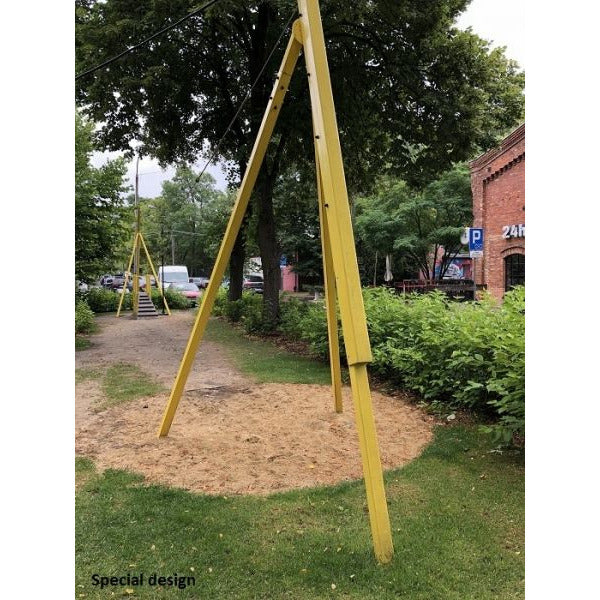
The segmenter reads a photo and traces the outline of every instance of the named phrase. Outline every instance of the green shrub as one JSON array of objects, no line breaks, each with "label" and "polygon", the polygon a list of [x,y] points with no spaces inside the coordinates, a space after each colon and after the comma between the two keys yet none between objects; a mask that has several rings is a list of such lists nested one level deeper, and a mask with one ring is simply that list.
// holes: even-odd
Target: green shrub
[{"label": "green shrub", "polygon": [[228,291],[225,287],[220,287],[217,293],[214,304],[212,313],[216,316],[225,316],[225,312],[228,302]]},{"label": "green shrub", "polygon": [[[414,391],[427,400],[451,409],[462,407],[495,416],[498,422],[488,429],[506,440],[524,431],[524,289],[520,288],[508,293],[500,306],[488,295],[478,302],[462,303],[451,301],[441,291],[423,295],[399,296],[387,288],[371,288],[363,291],[368,330],[373,354],[372,371],[406,389]],[[324,360],[328,357],[328,338],[326,314],[323,302],[303,302],[292,299],[281,303],[281,321],[279,329],[287,338],[308,342],[313,353]],[[261,297],[253,294],[244,294],[241,300],[230,302],[221,294],[216,312],[235,322],[241,322],[248,332],[262,331]],[[341,359],[345,359],[342,331],[338,316]]]},{"label": "green shrub", "polygon": [[232,301],[228,301],[224,307],[223,314],[229,321],[236,323],[240,321],[243,315],[244,307],[245,307],[244,302],[242,297],[240,299]]},{"label": "green shrub", "polygon": [[[501,306],[488,296],[475,303],[456,303],[440,293],[402,297],[385,288],[364,289],[363,294],[369,334],[373,354],[372,371],[398,385],[416,392],[427,400],[453,408],[463,407],[494,415],[499,419],[489,430],[505,440],[524,432],[524,291],[522,287],[507,294]],[[296,321],[282,323],[282,330],[307,341],[318,356],[326,358],[328,349],[325,311],[319,303],[309,305],[305,313],[298,315],[295,308],[283,313],[284,319]],[[344,348],[341,342],[340,351],[344,359]]]},{"label": "green shrub", "polygon": [[[121,296],[118,292],[103,288],[92,288],[87,292],[85,294],[85,298],[88,304],[94,313],[113,312],[117,311]],[[124,294],[122,310],[126,310],[131,308],[131,294]]]},{"label": "green shrub", "polygon": [[525,299],[524,288],[520,287],[506,294],[502,308],[503,320],[504,325],[493,341],[493,348],[494,358],[491,371],[491,375],[487,383],[486,388],[490,398],[488,402],[500,416],[500,422],[490,429],[505,441],[509,441],[514,431],[524,435],[525,425],[525,333]]},{"label": "green shrub", "polygon": [[[308,304],[305,314],[301,315],[296,329],[300,332],[300,339],[308,343],[311,350],[314,354],[323,359],[328,359],[329,355],[327,320],[327,316],[324,302],[313,302]],[[340,355],[343,360],[345,357],[345,350],[341,336],[341,326],[338,330],[340,337]]]},{"label": "green shrub", "polygon": [[302,339],[303,331],[301,324],[301,319],[309,312],[309,303],[301,301],[295,298],[291,298],[280,303],[280,331],[288,338],[294,340],[298,340]]},{"label": "green shrub", "polygon": [[[192,303],[182,294],[175,290],[166,288],[164,294],[168,305],[170,309],[185,309],[190,308]],[[153,303],[158,310],[161,310],[163,304],[161,294],[159,290],[153,287],[151,294]]]},{"label": "green shrub", "polygon": [[94,328],[94,314],[87,303],[86,301],[80,300],[75,304],[75,333],[90,333]]}]

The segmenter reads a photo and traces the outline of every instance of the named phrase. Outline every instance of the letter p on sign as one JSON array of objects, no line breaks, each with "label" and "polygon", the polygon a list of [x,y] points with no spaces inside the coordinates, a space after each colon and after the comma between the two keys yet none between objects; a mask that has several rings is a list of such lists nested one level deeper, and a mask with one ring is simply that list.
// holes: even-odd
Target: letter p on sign
[{"label": "letter p on sign", "polygon": [[483,248],[484,236],[482,228],[469,228],[469,250],[471,257],[479,257],[483,255]]}]

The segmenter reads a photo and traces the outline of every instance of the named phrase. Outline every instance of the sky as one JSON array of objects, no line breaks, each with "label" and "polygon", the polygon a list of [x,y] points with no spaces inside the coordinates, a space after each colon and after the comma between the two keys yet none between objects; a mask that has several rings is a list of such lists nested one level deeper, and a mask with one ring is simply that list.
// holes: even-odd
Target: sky
[{"label": "sky", "polygon": [[[525,68],[525,40],[524,27],[525,17],[522,0],[473,0],[468,8],[457,21],[457,26],[463,29],[470,27],[479,36],[491,42],[493,47],[500,46],[505,46],[507,56],[518,61],[522,68]],[[155,197],[161,194],[161,183],[172,178],[175,172],[175,167],[169,167],[162,171],[157,162],[149,158],[142,158],[139,164],[139,196],[149,198]],[[220,189],[225,189],[227,182],[222,170],[218,166],[210,165],[207,170],[216,179],[216,186]],[[94,166],[101,166],[107,159],[117,157],[118,153],[105,153],[95,153],[92,159]],[[133,189],[135,178],[135,159],[128,164],[127,178]],[[193,166],[196,171],[200,170],[204,165],[204,161],[200,160]]]}]

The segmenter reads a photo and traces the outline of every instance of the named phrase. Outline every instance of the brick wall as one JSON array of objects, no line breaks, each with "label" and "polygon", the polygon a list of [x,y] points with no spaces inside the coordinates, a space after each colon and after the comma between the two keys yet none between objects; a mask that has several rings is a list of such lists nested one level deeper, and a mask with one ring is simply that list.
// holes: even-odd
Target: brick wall
[{"label": "brick wall", "polygon": [[503,226],[525,224],[525,125],[523,124],[504,139],[499,147],[486,153],[470,163],[473,200],[474,227],[484,227],[484,257],[475,261],[475,267],[477,283],[487,285],[487,289],[496,297],[501,299],[505,292],[505,257],[513,253],[525,254],[525,238],[521,237],[505,239],[503,235]]}]

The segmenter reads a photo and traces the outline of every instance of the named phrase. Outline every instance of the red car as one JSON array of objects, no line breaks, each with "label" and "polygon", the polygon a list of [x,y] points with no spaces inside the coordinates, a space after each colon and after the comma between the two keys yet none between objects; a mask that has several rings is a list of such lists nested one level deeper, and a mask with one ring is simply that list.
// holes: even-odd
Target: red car
[{"label": "red car", "polygon": [[183,295],[190,300],[193,304],[197,304],[198,298],[201,294],[199,287],[193,283],[171,283],[168,288],[177,291]]}]

